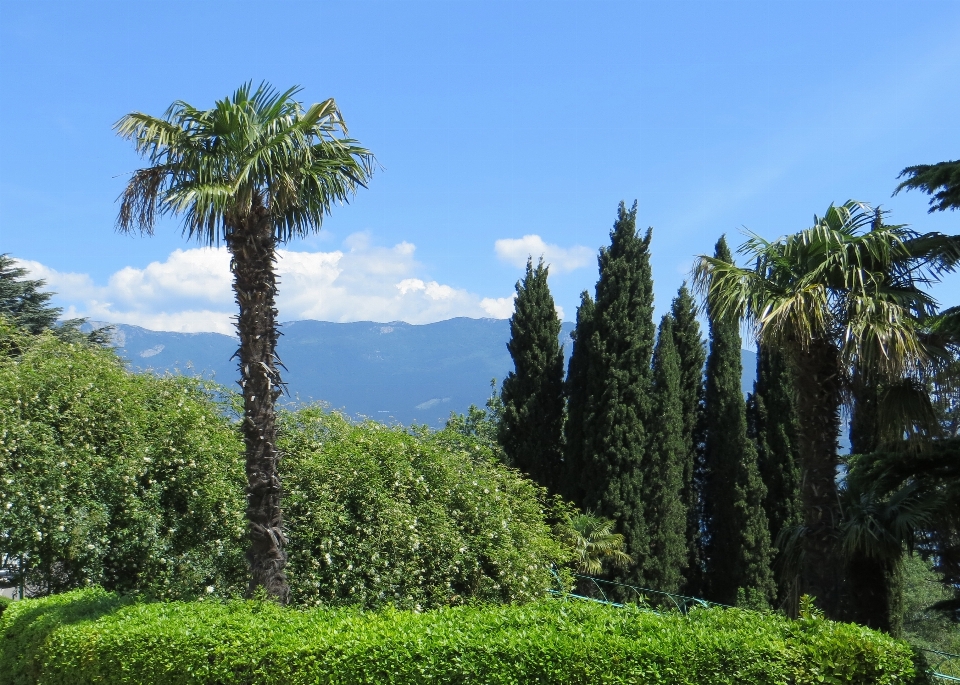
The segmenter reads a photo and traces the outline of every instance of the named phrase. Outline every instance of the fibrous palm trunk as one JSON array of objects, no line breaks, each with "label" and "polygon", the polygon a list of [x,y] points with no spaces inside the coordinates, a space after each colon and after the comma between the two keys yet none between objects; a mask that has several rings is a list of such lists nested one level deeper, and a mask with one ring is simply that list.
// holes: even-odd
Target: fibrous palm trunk
[{"label": "fibrous palm trunk", "polygon": [[234,291],[239,310],[237,325],[240,341],[238,353],[244,404],[242,428],[246,453],[248,546],[247,557],[251,574],[248,592],[251,596],[261,586],[268,596],[282,603],[288,601],[289,589],[284,571],[286,560],[280,503],[281,487],[277,469],[279,456],[277,452],[275,402],[282,390],[275,352],[278,335],[276,324],[275,236],[268,211],[258,203],[248,215],[228,223],[226,242],[232,256],[231,269],[234,275]]},{"label": "fibrous palm trunk", "polygon": [[829,618],[839,618],[842,582],[842,566],[837,547],[841,512],[836,477],[839,462],[837,452],[842,385],[838,351],[828,340],[815,340],[797,355],[796,389],[798,397],[799,448],[801,463],[801,496],[805,533],[802,539],[802,559],[799,591],[817,597],[817,603]]},{"label": "fibrous palm trunk", "polygon": [[859,551],[852,554],[847,561],[848,589],[843,620],[858,623],[874,629],[889,632],[895,632],[897,622],[896,609],[898,602],[894,591],[897,587],[897,568],[899,564],[899,558],[884,558],[871,557]]}]

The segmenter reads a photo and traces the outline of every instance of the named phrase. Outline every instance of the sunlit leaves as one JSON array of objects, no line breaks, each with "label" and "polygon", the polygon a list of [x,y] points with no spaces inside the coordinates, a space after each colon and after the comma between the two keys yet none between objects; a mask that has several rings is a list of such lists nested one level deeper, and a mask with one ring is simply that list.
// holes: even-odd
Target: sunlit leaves
[{"label": "sunlit leaves", "polygon": [[249,82],[207,111],[177,100],[160,118],[136,112],[126,115],[114,126],[119,136],[133,141],[138,153],[151,165],[134,173],[122,196],[118,224],[119,230],[151,233],[159,215],[183,215],[186,235],[208,245],[221,241],[231,217],[244,218],[258,202],[267,208],[273,221],[276,239],[281,242],[319,228],[331,205],[348,201],[359,186],[365,185],[375,166],[372,154],[347,135],[347,127],[333,99],[305,108],[293,98],[300,91],[296,87],[280,93],[265,83],[254,89]]}]

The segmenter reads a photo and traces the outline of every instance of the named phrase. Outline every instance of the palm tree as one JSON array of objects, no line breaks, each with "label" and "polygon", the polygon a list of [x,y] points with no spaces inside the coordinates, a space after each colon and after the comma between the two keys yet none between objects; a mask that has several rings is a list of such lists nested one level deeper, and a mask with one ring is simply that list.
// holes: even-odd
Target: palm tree
[{"label": "palm tree", "polygon": [[879,630],[899,634],[898,610],[899,598],[893,588],[899,587],[896,578],[902,566],[905,546],[912,549],[916,534],[931,523],[935,512],[942,504],[938,498],[923,497],[915,483],[910,483],[885,497],[880,495],[875,488],[847,488],[843,493],[845,519],[841,527],[840,545],[842,554],[847,563],[848,583],[847,609],[843,618]]},{"label": "palm tree", "polygon": [[294,99],[299,87],[280,93],[264,82],[254,90],[249,82],[210,109],[201,110],[181,101],[174,102],[160,118],[136,112],[123,116],[114,126],[119,136],[133,141],[137,151],[151,165],[134,172],[121,198],[117,230],[152,235],[158,215],[182,216],[185,236],[206,245],[219,245],[222,240],[230,252],[235,298],[238,305],[239,363],[244,404],[243,431],[246,449],[249,593],[263,587],[268,596],[284,603],[290,594],[284,572],[286,559],[280,502],[281,487],[277,469],[275,402],[283,390],[275,351],[278,337],[275,302],[277,283],[275,268],[277,244],[319,229],[333,202],[346,202],[373,172],[373,155],[347,136],[347,127],[333,99],[305,108]]},{"label": "palm tree", "polygon": [[752,234],[739,251],[754,263],[751,269],[701,255],[694,270],[698,287],[726,315],[744,317],[753,325],[760,343],[784,350],[796,374],[796,384],[802,476],[803,534],[801,541],[800,593],[817,596],[828,616],[838,617],[841,610],[842,562],[838,545],[842,513],[836,479],[838,467],[837,441],[840,425],[840,410],[853,370],[870,373],[872,378],[900,379],[910,374],[926,361],[928,352],[918,323],[935,312],[935,302],[920,288],[939,276],[938,234],[918,235],[904,226],[885,226],[881,214],[863,203],[851,201],[840,207],[831,206],[823,217],[815,217],[813,227],[770,243]]},{"label": "palm tree", "polygon": [[574,569],[579,573],[598,576],[604,572],[604,567],[608,564],[615,567],[624,568],[634,561],[624,550],[624,536],[613,532],[614,522],[586,512],[567,516],[565,520],[554,527],[554,534],[574,551]]}]

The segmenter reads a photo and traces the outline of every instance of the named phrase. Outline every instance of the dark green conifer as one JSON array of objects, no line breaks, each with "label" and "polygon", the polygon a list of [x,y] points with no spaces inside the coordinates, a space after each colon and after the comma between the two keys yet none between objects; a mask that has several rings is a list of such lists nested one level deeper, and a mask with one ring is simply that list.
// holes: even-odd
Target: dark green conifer
[{"label": "dark green conifer", "polygon": [[564,425],[565,444],[564,451],[563,483],[560,490],[565,498],[582,506],[585,494],[582,477],[586,462],[583,451],[585,418],[588,407],[588,373],[593,355],[593,321],[595,306],[593,300],[587,291],[582,291],[581,296],[581,303],[577,310],[575,328],[571,335],[573,342],[565,388],[567,399],[567,419]]},{"label": "dark green conifer", "polygon": [[18,328],[33,334],[39,334],[47,330],[66,342],[78,343],[83,342],[106,346],[109,342],[110,327],[99,328],[87,334],[81,332],[80,327],[86,323],[86,319],[80,318],[58,321],[63,309],[50,304],[51,297],[57,293],[42,290],[46,284],[44,280],[24,278],[28,273],[26,269],[16,266],[14,260],[7,254],[0,254],[0,315],[10,319]]},{"label": "dark green conifer", "polygon": [[535,270],[529,258],[524,278],[516,284],[517,294],[514,313],[510,320],[511,337],[507,346],[516,367],[504,380],[501,396],[503,406],[499,429],[499,438],[508,462],[548,489],[555,490],[558,485],[562,457],[561,448],[563,421],[563,354],[557,339],[561,326],[548,285],[548,268],[541,259]]},{"label": "dark green conifer", "polygon": [[679,389],[682,409],[683,469],[681,498],[687,515],[686,531],[687,555],[684,589],[685,594],[698,596],[702,592],[703,574],[701,542],[702,523],[703,519],[702,494],[704,476],[702,463],[703,433],[704,368],[706,360],[706,351],[697,317],[697,306],[685,283],[672,303],[673,335],[679,361],[680,375]]},{"label": "dark green conifer", "polygon": [[[775,589],[770,565],[772,553],[767,519],[762,505],[766,494],[758,469],[756,448],[747,435],[746,408],[741,387],[742,362],[739,323],[736,319],[715,317],[712,300],[708,299],[707,307],[710,330],[710,350],[707,363],[705,405],[706,433],[704,458],[706,477],[705,503],[707,535],[706,560],[708,596],[715,601],[730,604],[746,600],[752,607],[772,602]],[[733,260],[725,240],[721,238],[716,247],[716,257],[725,261]]]},{"label": "dark green conifer", "polygon": [[[577,504],[615,522],[625,539],[627,552],[636,562],[636,566],[622,577],[635,584],[644,584],[643,572],[649,553],[649,535],[644,517],[643,476],[647,461],[652,394],[651,363],[655,333],[652,317],[653,293],[649,256],[650,230],[641,238],[636,231],[636,202],[629,211],[621,202],[611,236],[611,246],[600,251],[600,275],[592,310],[582,320],[590,323],[576,335],[570,374],[571,420],[580,424],[570,426],[567,434],[572,478],[579,481]],[[585,309],[591,300],[584,297]]]},{"label": "dark green conifer", "polygon": [[[802,511],[800,495],[800,465],[797,438],[798,427],[792,377],[784,356],[777,350],[760,345],[757,357],[757,376],[753,393],[748,400],[748,429],[757,446],[758,463],[761,477],[766,487],[764,505],[775,553],[779,556],[789,531],[802,524]],[[775,559],[773,564],[778,588],[778,602],[792,614],[796,608],[795,585],[781,559]]]},{"label": "dark green conifer", "polygon": [[645,516],[650,538],[650,551],[644,575],[649,586],[667,592],[678,592],[688,560],[686,536],[687,521],[685,504],[683,498],[686,449],[684,434],[680,363],[674,339],[674,324],[672,316],[668,314],[661,319],[653,361],[653,394],[655,419],[650,427],[652,439],[649,450],[650,464],[645,473]]}]

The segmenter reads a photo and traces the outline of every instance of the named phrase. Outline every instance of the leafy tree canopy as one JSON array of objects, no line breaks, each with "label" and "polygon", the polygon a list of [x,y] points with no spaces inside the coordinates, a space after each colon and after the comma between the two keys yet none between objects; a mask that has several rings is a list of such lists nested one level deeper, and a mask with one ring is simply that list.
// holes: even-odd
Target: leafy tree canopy
[{"label": "leafy tree canopy", "polygon": [[97,329],[88,334],[81,333],[80,327],[87,321],[83,318],[76,318],[58,322],[63,310],[49,304],[50,300],[56,293],[43,290],[46,284],[44,280],[26,278],[28,273],[26,269],[16,266],[13,258],[8,254],[0,254],[0,315],[4,316],[17,327],[30,333],[37,334],[49,330],[57,337],[68,342],[88,342],[105,346],[109,339],[109,327]]},{"label": "leafy tree canopy", "polygon": [[907,167],[899,174],[898,178],[907,178],[895,188],[894,195],[905,189],[918,189],[932,196],[929,202],[930,206],[929,212],[960,209],[960,160],[928,165],[918,165]]}]

